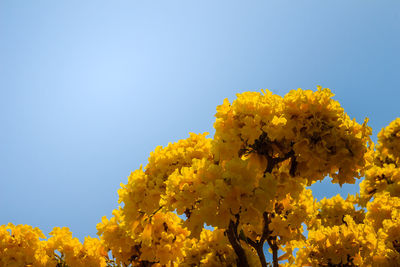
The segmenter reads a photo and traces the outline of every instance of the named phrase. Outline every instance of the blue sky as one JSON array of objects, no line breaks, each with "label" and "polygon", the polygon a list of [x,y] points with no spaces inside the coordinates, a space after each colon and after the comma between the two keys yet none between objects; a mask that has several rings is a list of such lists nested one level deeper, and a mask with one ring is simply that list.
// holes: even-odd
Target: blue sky
[{"label": "blue sky", "polygon": [[[331,88],[348,114],[359,122],[368,116],[375,136],[379,130],[400,115],[399,101],[400,93],[400,1],[386,1],[359,0],[311,1],[96,1],[34,1],[2,0],[0,7],[0,223],[28,224],[39,227],[47,234],[55,226],[69,226],[76,237],[95,236],[97,223],[117,206],[117,190],[121,182],[126,183],[128,174],[147,161],[150,152],[158,145],[164,145],[188,137],[189,132],[214,132],[213,127],[215,109],[226,97],[233,101],[235,93],[268,89],[282,96],[291,89],[302,88],[315,89],[317,85]],[[358,191],[356,186],[345,186],[341,189],[328,183],[316,184],[314,194],[319,198]]]}]

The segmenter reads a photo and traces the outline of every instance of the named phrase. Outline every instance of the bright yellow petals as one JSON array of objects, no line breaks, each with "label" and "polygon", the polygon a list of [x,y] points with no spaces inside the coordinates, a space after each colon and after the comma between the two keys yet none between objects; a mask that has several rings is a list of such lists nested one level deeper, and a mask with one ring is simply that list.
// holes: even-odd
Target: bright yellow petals
[{"label": "bright yellow petals", "polygon": [[175,213],[164,213],[160,211],[150,216],[145,215],[139,216],[133,221],[126,221],[124,217],[118,212],[114,212],[115,216],[108,221],[105,217],[97,227],[105,246],[112,251],[113,256],[118,264],[138,266],[145,262],[159,263],[162,265],[171,264],[178,261],[183,255],[182,251],[185,241],[191,232],[182,227],[182,221]]},{"label": "bright yellow petals", "polygon": [[128,178],[128,183],[125,185],[121,183],[121,189],[118,190],[119,198],[119,202],[124,204],[124,215],[128,217],[128,220],[132,220],[138,216],[139,212],[144,212],[150,214],[154,211],[158,209],[159,205],[160,195],[160,187],[144,172],[142,168],[141,168],[131,173],[131,174]]},{"label": "bright yellow petals", "polygon": [[392,122],[378,134],[378,144],[374,153],[373,151],[373,158],[368,165],[368,169],[365,174],[365,180],[360,185],[360,192],[361,204],[365,205],[372,198],[374,194],[385,191],[390,193],[391,196],[400,197],[400,118],[397,118]]},{"label": "bright yellow petals", "polygon": [[352,266],[353,264],[356,266],[370,266],[373,254],[377,241],[372,228],[363,224],[356,224],[352,218],[347,214],[343,220],[345,222],[338,226],[333,226],[321,227],[315,230],[309,230],[308,237],[305,247],[299,250],[296,256],[296,266]]},{"label": "bright yellow petals", "polygon": [[[126,230],[127,226],[123,217],[120,210],[114,210],[113,213],[114,216],[109,220],[104,216],[101,223],[97,224],[98,234],[103,243],[107,250],[111,250],[116,262],[121,265],[128,265],[131,261],[133,256],[140,254],[137,246],[136,248],[137,243],[135,239],[131,236],[131,232],[137,233],[136,229],[140,221],[138,220],[129,223],[129,230]],[[143,229],[139,228],[139,233]]]},{"label": "bright yellow petals", "polygon": [[40,229],[32,227],[28,225],[14,225],[10,223],[7,225],[0,225],[0,266],[13,266],[17,267],[30,265],[35,266],[55,266],[56,262],[50,253],[49,256],[46,249],[46,242],[39,240],[45,238]]},{"label": "bright yellow petals", "polygon": [[182,262],[178,265],[183,267],[196,266],[208,267],[219,266],[234,266],[236,263],[236,258],[233,250],[229,242],[224,234],[224,230],[215,229],[212,231],[204,229],[203,230],[200,235],[200,240],[193,239],[185,243],[185,255],[182,259]]},{"label": "bright yellow petals", "polygon": [[281,257],[290,261],[291,262],[295,261],[292,255],[294,249],[302,247],[306,238],[303,234],[303,223],[309,223],[315,215],[316,209],[316,204],[310,190],[303,189],[303,191],[298,198],[293,198],[289,195],[284,199],[276,203],[274,211],[269,228],[272,232],[271,235],[278,237],[278,244],[285,255]]},{"label": "bright yellow petals", "polygon": [[121,184],[122,188],[118,190],[119,196],[119,202],[124,202],[124,207],[123,211],[128,220],[135,218],[140,211],[150,215],[160,207],[159,202],[166,189],[165,182],[168,178],[175,170],[179,170],[183,167],[191,166],[193,159],[201,159],[203,158],[210,159],[212,156],[210,151],[211,147],[211,140],[206,138],[207,133],[197,135],[192,133],[188,139],[181,140],[176,143],[170,143],[167,147],[163,148],[159,146],[150,154],[149,161],[144,171],[142,168],[131,173],[129,177],[127,185]]},{"label": "bright yellow petals", "polygon": [[330,199],[324,199],[319,204],[318,223],[314,223],[312,227],[309,231],[308,238],[304,247],[300,249],[296,256],[296,264],[299,266],[313,266],[343,264],[341,265],[352,264],[356,266],[397,266],[400,261],[400,199],[396,197],[391,197],[388,192],[376,194],[374,200],[367,205],[367,211],[364,218],[363,212],[355,210],[353,206],[355,202],[355,198],[341,199],[339,195]]},{"label": "bright yellow petals", "polygon": [[180,257],[182,257],[182,250],[184,243],[190,232],[181,227],[181,219],[173,213],[157,213],[152,217],[145,218],[140,222],[143,229],[142,233],[137,236],[137,243],[141,242],[140,256],[140,260],[151,262],[158,262],[162,265],[168,264]]},{"label": "bright yellow petals", "polygon": [[378,142],[379,146],[378,147],[378,151],[385,156],[391,156],[395,162],[396,163],[400,163],[400,118],[398,118],[393,121],[385,128],[378,134]]},{"label": "bright yellow petals", "polygon": [[211,139],[207,139],[206,137],[209,133],[199,134],[190,133],[190,137],[179,141],[175,143],[169,143],[167,147],[163,148],[159,146],[154,150],[156,151],[150,153],[149,162],[145,168],[146,174],[156,179],[160,179],[165,181],[167,177],[177,169],[191,165],[193,159],[200,159],[205,158],[210,159],[212,158],[211,151]]},{"label": "bright yellow petals", "polygon": [[[152,227],[148,224],[141,227],[143,218],[167,211],[175,211],[188,217],[181,223],[191,231],[191,238],[199,238],[205,223],[220,229],[227,229],[230,222],[237,222],[237,230],[255,242],[261,238],[265,224],[265,214],[271,218],[269,222],[269,238],[276,238],[276,243],[285,253],[284,258],[294,261],[291,255],[295,248],[302,245],[304,241],[302,223],[312,224],[317,222],[317,208],[310,191],[304,191],[305,186],[330,175],[336,183],[352,183],[363,174],[365,164],[372,151],[367,147],[371,130],[365,123],[361,125],[350,119],[344,112],[337,101],[332,100],[333,95],[329,89],[320,88],[315,92],[308,90],[292,90],[284,98],[267,91],[241,93],[231,104],[227,99],[217,108],[214,140],[206,139],[204,135],[191,134],[190,138],[171,144],[164,148],[159,147],[152,153],[146,166],[132,173],[127,184],[120,189],[121,215],[122,220],[117,224],[127,231],[127,237],[135,239],[137,234],[131,228],[141,229],[143,246],[151,243]],[[325,204],[319,215],[324,217],[324,225],[336,225],[340,223],[328,217],[340,209],[340,220],[347,214],[357,215],[353,206],[339,200],[333,204]],[[148,251],[137,258],[149,257]],[[363,215],[359,214],[359,220],[363,220]]]},{"label": "bright yellow petals", "polygon": [[400,198],[396,197],[391,197],[389,193],[385,192],[376,194],[372,202],[368,203],[367,208],[368,210],[366,216],[365,223],[372,226],[374,228],[377,238],[377,248],[374,254],[374,262],[376,262],[376,266],[397,266],[400,261]]},{"label": "bright yellow petals", "polygon": [[396,197],[391,197],[386,191],[385,193],[377,194],[372,202],[368,203],[366,217],[366,221],[373,226],[376,231],[383,227],[383,221],[392,218],[392,213],[400,211],[400,198]]},{"label": "bright yellow petals", "polygon": [[391,213],[391,218],[383,221],[383,227],[378,233],[379,238],[380,236],[380,241],[382,245],[381,247],[386,249],[379,252],[381,256],[385,254],[385,264],[388,266],[395,266],[399,264],[400,260],[400,209],[396,209]]},{"label": "bright yellow petals", "polygon": [[51,237],[46,240],[45,237],[39,229],[26,225],[17,225],[9,224],[6,226],[0,226],[0,266],[17,266],[56,267],[57,264],[66,264],[66,266],[87,267],[105,267],[107,254],[99,239],[87,237],[82,245],[77,238],[72,238],[72,234],[68,228],[63,228],[55,227],[51,233]]},{"label": "bright yellow petals", "polygon": [[[99,239],[87,237],[83,244],[66,228],[55,227],[47,240],[39,229],[24,225],[0,225],[0,266],[42,266],[91,267],[144,266],[161,267],[184,266],[234,266],[239,265],[260,266],[266,243],[273,256],[275,267],[284,260],[288,266],[398,266],[400,261],[400,118],[396,119],[379,133],[376,148],[370,139],[371,129],[367,124],[368,118],[361,125],[346,114],[330,90],[319,86],[316,91],[299,89],[291,91],[283,97],[276,95],[269,91],[241,93],[231,104],[227,99],[217,108],[214,138],[206,138],[207,134],[191,134],[188,138],[154,149],[145,166],[133,171],[118,191],[120,207],[112,212],[112,218],[103,217],[97,227]],[[360,194],[343,199],[340,195],[316,202],[307,186],[328,176],[337,184],[352,183],[365,174],[365,179],[360,186]],[[204,229],[205,224],[214,227],[213,231]],[[356,204],[362,205],[365,209],[355,209]],[[303,226],[307,226],[308,235],[304,234]],[[177,214],[187,216],[183,220]]]},{"label": "bright yellow petals", "polygon": [[356,223],[362,223],[365,217],[365,213],[363,209],[356,210],[354,203],[354,198],[350,195],[345,201],[339,194],[329,199],[325,198],[321,200],[318,204],[318,211],[317,220],[312,227],[317,227],[321,225],[325,227],[330,226],[338,226],[344,223],[344,217],[347,215],[351,216]]},{"label": "bright yellow petals", "polygon": [[179,214],[185,214],[188,218],[185,223],[191,230],[195,236],[198,236],[204,223],[221,228],[227,228],[230,220],[235,220],[236,216],[241,216],[240,224],[258,224],[262,219],[262,214],[267,208],[271,209],[276,190],[276,182],[272,175],[263,176],[263,168],[256,162],[252,162],[251,157],[245,160],[235,159],[228,161],[225,165],[221,166],[205,160],[193,161],[193,166],[184,168],[179,172],[174,172],[167,181],[167,194],[165,198],[165,203],[170,206],[172,210],[176,209]]},{"label": "bright yellow petals", "polygon": [[213,150],[217,160],[228,160],[236,157],[244,151],[248,150],[263,133],[263,127],[268,125],[280,111],[282,98],[280,96],[274,95],[268,91],[263,94],[256,92],[246,92],[241,94],[237,94],[237,98],[231,106],[227,98],[222,105],[217,107],[216,120],[214,124],[215,130]]},{"label": "bright yellow petals", "polygon": [[362,176],[362,170],[365,164],[364,156],[367,151],[367,144],[370,140],[371,128],[366,125],[367,120],[361,125],[350,119],[338,102],[332,99],[333,95],[329,89],[318,87],[318,91],[303,90],[299,89],[290,91],[284,98],[283,113],[287,120],[287,122],[281,138],[291,140],[296,157],[298,175],[309,178],[309,183],[316,180],[322,180],[327,174],[333,178],[332,182],[341,184],[346,183],[354,183],[354,178],[358,178]]},{"label": "bright yellow petals", "polygon": [[248,92],[236,95],[239,97],[230,105],[226,99],[223,105],[218,107],[214,126],[216,130],[213,150],[217,160],[228,160],[249,153],[256,153],[264,156],[270,161],[279,163],[286,159],[291,159],[290,174],[296,176],[306,177],[309,184],[328,175],[332,177],[334,183],[354,183],[355,179],[362,176],[365,163],[365,154],[367,150],[367,144],[370,140],[371,129],[366,124],[367,120],[361,125],[348,117],[344,112],[337,101],[332,100],[333,95],[330,90],[319,87],[316,92],[309,90],[292,90],[284,97],[277,96],[268,91],[264,94]]},{"label": "bright yellow petals", "polygon": [[63,228],[55,227],[51,233],[50,231],[50,237],[47,241],[47,248],[52,251],[56,251],[60,253],[62,258],[68,266],[85,267],[85,266],[92,267],[106,267],[106,259],[107,253],[105,249],[102,245],[99,239],[87,237],[86,236],[85,241],[82,245],[78,238],[73,238],[72,234],[68,228],[64,227]]}]

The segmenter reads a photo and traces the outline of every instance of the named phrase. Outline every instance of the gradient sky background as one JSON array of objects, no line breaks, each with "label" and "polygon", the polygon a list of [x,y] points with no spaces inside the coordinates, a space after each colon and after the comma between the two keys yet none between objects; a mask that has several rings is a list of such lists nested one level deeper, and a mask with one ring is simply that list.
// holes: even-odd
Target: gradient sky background
[{"label": "gradient sky background", "polygon": [[[226,97],[233,101],[235,93],[268,89],[282,95],[295,88],[315,89],[317,85],[331,88],[348,114],[359,122],[369,117],[374,136],[391,121],[400,115],[400,2],[379,0],[289,1],[80,1],[36,1],[0,0],[0,223],[28,224],[40,227],[46,235],[55,226],[68,226],[76,237],[95,236],[97,223],[117,206],[117,190],[131,172],[146,162],[150,152],[158,145],[164,145],[188,137],[189,132],[213,132],[215,109]],[[358,186],[345,186],[341,189],[324,181],[313,186],[315,196],[319,199],[339,193],[344,196],[357,191]]]}]

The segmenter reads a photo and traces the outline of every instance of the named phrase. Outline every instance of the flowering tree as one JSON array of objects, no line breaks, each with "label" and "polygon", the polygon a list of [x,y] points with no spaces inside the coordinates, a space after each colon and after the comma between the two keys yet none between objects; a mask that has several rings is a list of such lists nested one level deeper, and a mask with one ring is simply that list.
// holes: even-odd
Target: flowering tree
[{"label": "flowering tree", "polygon": [[[282,98],[268,91],[241,93],[231,104],[227,99],[217,108],[214,138],[207,138],[207,134],[190,134],[189,138],[156,149],[150,155],[147,165],[131,173],[126,184],[122,184],[118,192],[120,205],[109,219],[104,216],[97,226],[99,238],[87,238],[82,245],[66,228],[55,228],[47,240],[39,229],[26,226],[9,224],[0,228],[0,266],[170,266],[276,266],[283,265],[308,266],[400,266],[400,118],[394,121],[379,133],[376,148],[370,139],[371,131],[366,119],[362,125],[348,117],[329,89],[318,87],[318,91],[295,89]],[[336,184],[352,183],[365,175],[358,194],[344,199],[339,196],[317,202],[306,187],[329,176]],[[266,261],[265,253],[272,253],[272,263]],[[305,226],[309,234],[304,234]]]}]

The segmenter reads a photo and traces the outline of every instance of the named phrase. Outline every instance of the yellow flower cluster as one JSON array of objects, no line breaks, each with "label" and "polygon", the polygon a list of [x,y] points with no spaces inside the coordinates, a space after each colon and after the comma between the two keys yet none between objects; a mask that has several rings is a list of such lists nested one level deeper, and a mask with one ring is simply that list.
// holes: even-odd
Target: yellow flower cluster
[{"label": "yellow flower cluster", "polygon": [[398,118],[392,122],[378,134],[378,144],[375,152],[373,152],[373,158],[371,161],[365,174],[365,179],[360,186],[360,194],[363,206],[367,203],[375,193],[386,191],[390,193],[393,196],[400,197],[400,118]]},{"label": "yellow flower cluster", "polygon": [[309,230],[306,246],[298,251],[296,255],[296,266],[370,266],[367,264],[371,263],[372,257],[371,253],[375,250],[376,242],[376,237],[373,230],[370,226],[362,224],[356,224],[349,214],[343,218],[343,224],[332,226],[322,226],[314,230]]},{"label": "yellow flower cluster", "polygon": [[139,255],[139,248],[135,246],[138,245],[133,238],[131,238],[127,231],[124,228],[123,219],[121,213],[121,209],[112,211],[113,216],[109,220],[104,216],[101,222],[97,224],[98,235],[99,235],[105,247],[109,250],[111,250],[117,264],[123,265],[124,264],[128,264],[135,255]]},{"label": "yellow flower cluster", "polygon": [[364,155],[367,151],[367,144],[370,140],[371,128],[366,125],[367,118],[362,125],[358,124],[355,120],[351,120],[343,110],[338,102],[332,99],[333,95],[329,89],[323,89],[318,86],[318,91],[304,90],[291,91],[284,98],[284,113],[287,123],[283,130],[281,138],[290,140],[293,144],[293,148],[297,157],[298,171],[301,176],[306,177],[311,181],[320,180],[329,175],[333,178],[332,182],[341,184],[346,183],[354,183],[354,178],[358,178],[362,176],[362,172],[365,162]]},{"label": "yellow flower cluster", "polygon": [[368,203],[367,208],[366,218],[376,231],[383,227],[383,221],[391,218],[393,212],[400,209],[400,199],[396,197],[390,197],[389,193],[385,192],[379,194],[375,197],[373,201]]},{"label": "yellow flower cluster", "polygon": [[169,175],[176,170],[180,170],[183,167],[191,166],[193,159],[211,158],[211,140],[206,138],[207,133],[201,134],[195,134],[191,133],[189,138],[181,140],[176,143],[170,143],[167,147],[163,148],[159,146],[150,154],[149,161],[144,171],[142,168],[131,173],[129,177],[127,185],[121,184],[121,189],[118,190],[119,196],[119,201],[124,203],[123,214],[130,220],[134,219],[138,214],[138,212],[143,212],[149,215],[159,208],[159,202],[166,189],[165,183],[168,179]]},{"label": "yellow flower cluster", "polygon": [[366,125],[366,121],[361,125],[350,119],[337,102],[332,99],[333,95],[330,90],[319,87],[316,92],[309,90],[292,90],[284,97],[277,96],[268,91],[262,93],[248,93],[238,94],[236,99],[231,105],[227,99],[217,109],[213,150],[218,160],[228,160],[249,153],[255,153],[265,156],[270,165],[291,158],[291,176],[307,177],[309,185],[314,181],[323,179],[326,175],[330,175],[335,183],[354,183],[354,178],[362,177],[362,172],[365,162],[364,155],[367,151],[367,144],[370,140],[371,129]]},{"label": "yellow flower cluster", "polygon": [[138,233],[137,241],[141,242],[141,253],[140,258],[142,261],[155,262],[164,265],[182,256],[182,252],[181,248],[184,246],[184,242],[190,233],[186,229],[181,227],[181,220],[175,213],[157,213],[152,217],[142,219],[142,225],[143,229],[139,235]]},{"label": "yellow flower cluster", "polygon": [[104,216],[102,222],[97,225],[98,233],[105,244],[111,251],[117,263],[123,265],[155,264],[168,265],[175,264],[182,256],[183,242],[191,233],[184,228],[182,220],[174,214],[170,212],[161,199],[165,195],[167,182],[172,173],[179,172],[183,168],[191,166],[193,161],[211,158],[211,140],[206,138],[206,134],[190,134],[189,138],[168,144],[166,148],[158,147],[150,154],[149,162],[144,169],[142,167],[131,174],[126,185],[122,184],[119,192],[119,202],[124,205],[113,212],[113,217],[109,220]]},{"label": "yellow flower cluster", "polygon": [[262,213],[266,210],[268,205],[272,206],[272,199],[276,186],[272,176],[263,177],[263,170],[258,167],[249,160],[243,160],[237,159],[229,161],[223,166],[214,164],[214,163],[203,159],[194,161],[192,167],[182,168],[181,172],[175,171],[167,182],[167,192],[165,204],[168,204],[180,214],[185,214],[188,218],[186,222],[189,228],[197,235],[201,229],[204,223],[221,228],[227,228],[230,220],[235,220],[235,216],[239,215],[241,218],[240,224],[256,224],[262,221]]},{"label": "yellow flower cluster", "polygon": [[[338,195],[330,199],[323,199],[318,204],[318,212],[309,228],[309,234],[305,245],[296,255],[296,266],[321,265],[333,266],[344,265],[353,266],[400,266],[400,199],[398,179],[400,150],[398,145],[400,128],[400,119],[397,119],[378,134],[378,145],[375,151],[371,149],[367,154],[366,158],[370,157],[367,168],[365,180],[360,185],[360,197],[349,196],[345,201]],[[366,212],[362,209],[356,210],[354,204],[360,204],[366,207]],[[372,197],[372,201],[368,202]]]},{"label": "yellow flower cluster", "polygon": [[310,189],[303,189],[303,191],[298,198],[292,198],[289,193],[286,198],[280,202],[276,202],[274,212],[270,221],[269,228],[271,231],[271,236],[277,236],[277,244],[283,253],[279,259],[282,260],[287,260],[292,264],[294,260],[293,253],[294,249],[303,247],[306,239],[303,233],[304,229],[302,224],[310,224],[313,219],[316,215],[316,205]]},{"label": "yellow flower cluster", "polygon": [[377,236],[378,244],[377,252],[374,258],[374,261],[381,266],[397,266],[400,262],[400,198],[396,197],[391,197],[389,192],[384,192],[377,194],[374,198],[374,200],[367,205],[366,221],[373,227]]},{"label": "yellow flower cluster", "polygon": [[393,121],[385,128],[378,134],[379,143],[381,147],[377,149],[382,153],[381,157],[389,157],[391,161],[399,165],[400,161],[400,153],[399,155],[400,147],[400,118],[398,118]]},{"label": "yellow flower cluster", "polygon": [[34,266],[55,266],[56,262],[52,258],[47,255],[46,246],[46,242],[39,240],[46,238],[39,228],[34,228],[28,225],[14,225],[10,223],[7,225],[0,225],[0,266],[5,266],[16,267],[29,265]]},{"label": "yellow flower cluster", "polygon": [[[95,267],[138,266],[154,267],[189,266],[268,266],[264,253],[266,243],[272,255],[272,265],[276,267],[281,260],[289,266],[400,266],[400,117],[379,133],[376,149],[370,139],[371,129],[367,125],[367,118],[362,125],[350,119],[338,102],[332,99],[333,95],[329,89],[319,87],[316,91],[298,89],[291,91],[283,97],[276,95],[269,91],[241,93],[231,104],[227,99],[217,108],[214,139],[206,138],[207,134],[190,134],[189,138],[157,148],[151,153],[147,164],[131,173],[126,184],[121,184],[119,191],[119,207],[113,211],[110,219],[103,217],[97,227],[99,239],[87,237],[82,245],[67,228],[54,228],[47,240],[39,229],[24,225],[0,225],[0,266],[91,266]],[[360,187],[360,194],[343,199],[340,195],[317,202],[307,186],[330,175],[334,184],[353,183],[365,174],[365,178]],[[212,226],[215,230],[204,230],[204,224]],[[303,226],[307,226],[308,236],[304,235]],[[356,209],[357,204],[363,205],[363,209]]]},{"label": "yellow flower cluster", "polygon": [[233,250],[229,242],[224,234],[224,230],[220,229],[209,230],[203,229],[200,235],[200,239],[188,239],[185,245],[185,255],[181,261],[180,266],[184,267],[199,266],[205,267],[224,266],[233,266],[236,262],[236,258]]},{"label": "yellow flower cluster", "polygon": [[[237,98],[231,105],[227,99],[224,100],[223,104],[217,107],[216,120],[214,125],[215,131],[213,149],[214,154],[217,160],[228,160],[237,157],[251,149],[251,146],[255,144],[264,131],[265,133],[271,126],[274,130],[276,126],[271,124],[272,121],[282,108],[282,97],[275,95],[268,91],[263,91],[263,93],[253,92],[246,92],[241,94],[237,94]],[[275,120],[277,125],[279,120],[277,115]]]},{"label": "yellow flower cluster", "polygon": [[19,267],[23,266],[44,267],[69,266],[78,267],[106,267],[107,253],[101,244],[100,239],[87,237],[82,245],[77,238],[72,238],[72,234],[67,227],[61,228],[55,227],[51,233],[51,237],[46,240],[46,238],[40,229],[25,225],[14,225],[10,223],[6,226],[0,226],[0,266],[11,266]]},{"label": "yellow flower cluster", "polygon": [[79,267],[106,267],[106,259],[107,253],[101,243],[99,239],[96,238],[86,237],[84,242],[82,245],[77,238],[73,238],[72,234],[68,228],[64,227],[63,228],[55,227],[51,233],[50,231],[50,237],[47,241],[47,249],[51,251],[58,251],[62,256],[68,266]]},{"label": "yellow flower cluster", "polygon": [[375,261],[383,266],[383,265],[390,266],[394,266],[399,265],[400,261],[400,210],[398,209],[392,212],[391,218],[383,221],[383,228],[378,231],[378,235],[381,242],[381,247],[384,248],[380,251],[379,256],[375,256]]},{"label": "yellow flower cluster", "polygon": [[344,217],[347,215],[351,216],[354,221],[358,224],[363,222],[365,217],[365,211],[362,209],[356,210],[354,205],[357,201],[353,195],[349,195],[345,201],[339,194],[329,199],[325,198],[320,201],[317,206],[318,210],[317,215],[312,225],[309,226],[312,228],[317,228],[321,226],[327,227],[328,226],[338,226],[344,223]]},{"label": "yellow flower cluster", "polygon": [[182,251],[184,244],[190,233],[189,231],[182,227],[182,221],[175,213],[170,213],[158,212],[150,216],[143,214],[133,221],[126,221],[118,209],[113,212],[114,216],[109,220],[104,216],[102,222],[97,225],[98,233],[105,246],[112,251],[117,263],[123,265],[127,265],[140,266],[145,263],[151,264],[170,265],[183,256]]}]

